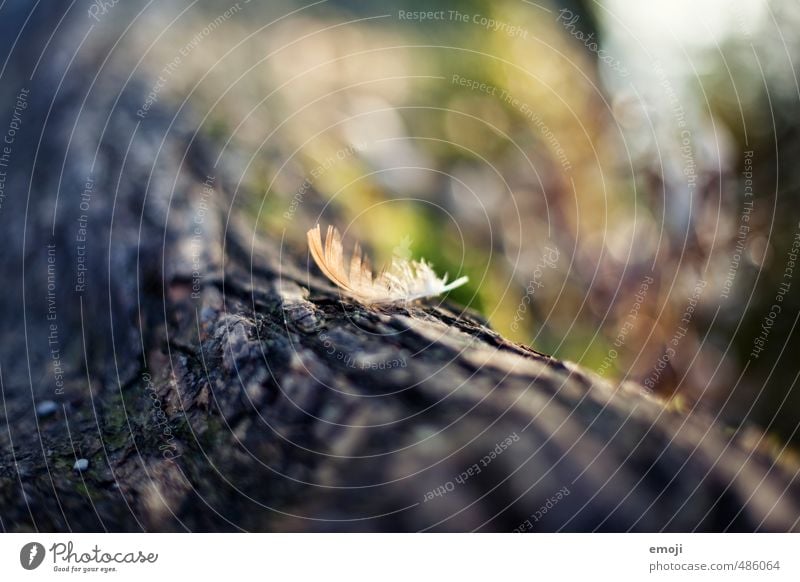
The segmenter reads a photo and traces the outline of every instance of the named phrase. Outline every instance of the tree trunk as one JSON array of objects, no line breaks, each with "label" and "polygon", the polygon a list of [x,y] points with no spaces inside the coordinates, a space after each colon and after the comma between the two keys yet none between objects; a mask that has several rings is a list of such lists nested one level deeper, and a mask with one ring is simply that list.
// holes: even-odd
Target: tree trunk
[{"label": "tree trunk", "polygon": [[[0,527],[6,531],[274,531],[453,530],[458,531],[797,530],[800,513],[796,471],[745,445],[744,434],[725,435],[705,415],[673,413],[632,383],[617,387],[593,374],[502,338],[477,317],[447,303],[424,302],[393,308],[371,308],[343,299],[309,262],[305,250],[280,248],[280,233],[258,231],[233,202],[225,168],[213,168],[206,135],[196,135],[188,113],[158,102],[143,119],[136,115],[150,86],[114,67],[121,57],[71,60],[87,24],[69,16],[59,29],[57,9],[27,22],[23,44],[8,52],[30,9],[19,3],[1,25],[3,55],[11,55],[3,77],[1,131],[16,118],[0,214],[4,243],[0,264],[5,287],[0,309],[2,412],[0,416]],[[77,459],[89,460],[85,471],[74,469]]]}]

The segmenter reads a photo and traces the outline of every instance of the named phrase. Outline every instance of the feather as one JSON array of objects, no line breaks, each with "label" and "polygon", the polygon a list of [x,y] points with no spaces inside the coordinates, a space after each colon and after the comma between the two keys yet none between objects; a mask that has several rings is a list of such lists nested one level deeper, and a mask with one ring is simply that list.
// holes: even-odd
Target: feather
[{"label": "feather", "polygon": [[422,298],[436,296],[460,286],[469,281],[466,276],[447,284],[447,275],[440,279],[424,259],[418,261],[396,256],[392,259],[391,267],[374,277],[369,260],[363,253],[360,245],[356,243],[347,268],[344,255],[341,235],[335,227],[328,226],[324,243],[321,236],[320,225],[306,232],[311,255],[323,274],[348,295],[365,304],[382,304],[407,302]]}]

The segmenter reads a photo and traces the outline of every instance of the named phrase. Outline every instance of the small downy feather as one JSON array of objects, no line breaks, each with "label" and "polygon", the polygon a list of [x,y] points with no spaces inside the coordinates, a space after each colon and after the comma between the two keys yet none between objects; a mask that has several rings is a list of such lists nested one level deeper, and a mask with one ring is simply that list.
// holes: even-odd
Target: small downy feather
[{"label": "small downy feather", "polygon": [[306,232],[310,251],[316,263],[324,274],[346,294],[365,304],[380,304],[403,303],[422,298],[436,296],[460,286],[469,281],[466,276],[447,284],[447,275],[440,279],[424,259],[419,261],[409,260],[399,257],[393,257],[391,267],[374,277],[368,258],[363,255],[360,245],[356,243],[347,268],[343,250],[342,238],[338,230],[332,226],[328,226],[324,245],[321,236],[320,225]]}]

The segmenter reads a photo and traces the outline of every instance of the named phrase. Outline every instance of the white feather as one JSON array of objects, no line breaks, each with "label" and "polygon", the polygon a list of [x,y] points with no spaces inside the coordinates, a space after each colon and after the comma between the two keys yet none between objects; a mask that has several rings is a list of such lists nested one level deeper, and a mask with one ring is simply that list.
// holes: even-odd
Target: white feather
[{"label": "white feather", "polygon": [[466,276],[447,284],[447,275],[440,279],[424,259],[419,261],[411,260],[395,256],[390,267],[374,278],[368,258],[364,257],[359,244],[355,245],[354,250],[349,262],[349,269],[346,269],[341,235],[335,227],[328,226],[324,245],[321,236],[320,226],[318,225],[307,233],[310,252],[316,263],[325,275],[345,293],[363,303],[370,304],[386,304],[407,302],[422,298],[436,296],[460,286],[469,281]]}]

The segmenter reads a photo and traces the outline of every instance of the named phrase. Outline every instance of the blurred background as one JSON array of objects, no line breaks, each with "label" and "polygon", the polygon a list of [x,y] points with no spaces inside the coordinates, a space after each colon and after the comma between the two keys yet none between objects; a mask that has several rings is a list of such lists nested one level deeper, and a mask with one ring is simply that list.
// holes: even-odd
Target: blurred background
[{"label": "blurred background", "polygon": [[235,200],[252,217],[254,237],[266,233],[305,253],[305,232],[317,223],[337,225],[350,243],[360,240],[380,266],[400,252],[430,260],[439,274],[469,275],[469,284],[451,293],[449,299],[479,312],[500,332],[535,349],[583,364],[611,381],[636,380],[680,411],[698,407],[719,416],[734,435],[741,427],[759,426],[775,453],[790,454],[783,444],[798,440],[797,338],[800,274],[793,271],[799,226],[800,114],[796,59],[800,54],[800,3],[722,0],[503,1],[424,2],[411,0],[374,3],[343,1],[258,3],[242,1],[176,2],[160,11],[142,10],[131,32],[146,48],[140,68],[154,72],[152,98],[191,102],[201,130],[215,137],[217,162],[233,169]]}]

